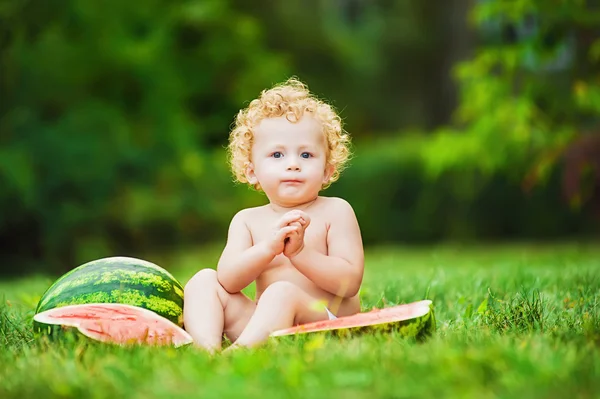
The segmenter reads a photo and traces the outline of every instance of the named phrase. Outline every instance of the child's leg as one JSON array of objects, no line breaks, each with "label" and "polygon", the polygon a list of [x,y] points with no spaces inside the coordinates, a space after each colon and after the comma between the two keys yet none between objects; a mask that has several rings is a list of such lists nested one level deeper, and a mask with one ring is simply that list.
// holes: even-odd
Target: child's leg
[{"label": "child's leg", "polygon": [[216,271],[211,269],[203,269],[193,276],[185,286],[184,297],[184,323],[186,331],[192,336],[195,345],[213,351],[221,349],[223,332],[232,341],[238,338],[250,318],[256,307],[255,303],[241,293],[230,294],[218,283]]},{"label": "child's leg", "polygon": [[268,339],[269,334],[276,330],[293,326],[293,325],[328,319],[328,315],[323,305],[319,305],[317,300],[292,283],[284,281],[279,281],[271,285],[264,291],[250,320],[236,342],[233,347],[245,346],[250,347],[263,342]]}]

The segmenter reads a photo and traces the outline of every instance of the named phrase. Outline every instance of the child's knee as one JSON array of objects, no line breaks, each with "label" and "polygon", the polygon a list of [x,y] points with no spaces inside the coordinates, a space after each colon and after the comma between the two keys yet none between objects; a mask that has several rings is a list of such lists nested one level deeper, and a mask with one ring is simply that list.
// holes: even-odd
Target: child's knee
[{"label": "child's knee", "polygon": [[277,281],[268,286],[265,290],[261,296],[260,301],[270,301],[279,303],[283,302],[296,301],[297,299],[300,288],[294,284],[290,282],[286,281]]},{"label": "child's knee", "polygon": [[198,289],[216,288],[219,284],[216,271],[214,269],[210,269],[206,268],[199,271],[189,280],[184,289],[184,293],[191,291],[194,291]]}]

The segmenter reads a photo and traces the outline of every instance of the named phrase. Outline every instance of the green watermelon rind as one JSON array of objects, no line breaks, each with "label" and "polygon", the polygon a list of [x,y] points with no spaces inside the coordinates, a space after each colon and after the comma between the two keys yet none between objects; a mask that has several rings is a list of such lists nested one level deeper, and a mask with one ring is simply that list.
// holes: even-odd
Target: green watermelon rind
[{"label": "green watermelon rind", "polygon": [[359,326],[342,326],[324,330],[314,331],[298,329],[293,333],[287,333],[287,329],[276,331],[271,334],[271,337],[275,338],[294,337],[312,335],[323,335],[328,337],[341,338],[348,338],[366,335],[390,334],[394,333],[406,338],[412,338],[421,339],[431,335],[436,331],[436,321],[433,303],[430,302],[428,306],[429,310],[424,315],[404,320],[385,322],[375,324]]},{"label": "green watermelon rind", "polygon": [[[35,312],[36,314],[51,309],[68,305],[92,303],[118,303],[142,307],[155,312],[182,327],[183,323],[183,287],[168,271],[148,261],[129,257],[111,257],[96,260],[83,264],[63,275],[52,284],[41,297]],[[34,328],[36,332],[55,332],[55,328],[34,321]]]}]

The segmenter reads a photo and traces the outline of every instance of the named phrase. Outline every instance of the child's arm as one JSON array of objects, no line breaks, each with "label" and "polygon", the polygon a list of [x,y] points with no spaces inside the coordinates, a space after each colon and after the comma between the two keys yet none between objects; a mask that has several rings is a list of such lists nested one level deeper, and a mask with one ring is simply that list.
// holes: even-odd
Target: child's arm
[{"label": "child's arm", "polygon": [[336,295],[343,297],[352,297],[358,293],[363,278],[364,264],[364,255],[362,241],[358,223],[352,207],[345,200],[340,200],[332,212],[332,218],[327,240],[328,248],[328,255],[323,254],[311,248],[305,246],[296,254],[290,257],[291,263],[302,273],[322,289]]},{"label": "child's arm", "polygon": [[217,265],[217,279],[226,291],[230,293],[237,293],[254,281],[262,273],[264,269],[283,249],[285,237],[291,232],[297,230],[296,226],[286,226],[293,218],[282,218],[276,226],[272,238],[253,245],[251,234],[244,219],[244,211],[240,211],[233,218],[229,227],[227,243]]}]

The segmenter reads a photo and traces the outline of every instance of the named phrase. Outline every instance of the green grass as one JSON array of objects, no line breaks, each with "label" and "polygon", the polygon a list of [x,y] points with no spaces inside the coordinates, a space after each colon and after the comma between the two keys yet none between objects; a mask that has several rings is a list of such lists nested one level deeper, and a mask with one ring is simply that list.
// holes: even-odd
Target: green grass
[{"label": "green grass", "polygon": [[[560,245],[450,246],[417,248],[369,248],[366,252],[366,273],[361,294],[365,309],[430,298],[435,304],[438,331],[426,342],[413,342],[394,335],[361,337],[348,340],[301,339],[273,341],[259,349],[211,357],[191,347],[177,349],[140,347],[123,348],[91,343],[58,343],[49,345],[33,339],[30,322],[36,302],[54,278],[35,276],[20,280],[0,282],[0,296],[4,296],[0,309],[0,397],[115,398],[185,397],[338,398],[378,397],[385,398],[446,397],[493,398],[591,398],[600,396],[600,247],[573,243]],[[169,269],[184,283],[200,268],[213,265],[218,257],[218,247],[178,255],[146,256],[151,260]]]}]

